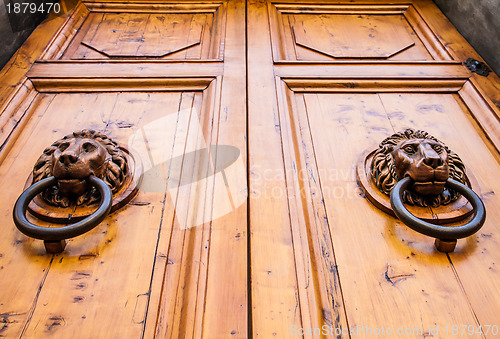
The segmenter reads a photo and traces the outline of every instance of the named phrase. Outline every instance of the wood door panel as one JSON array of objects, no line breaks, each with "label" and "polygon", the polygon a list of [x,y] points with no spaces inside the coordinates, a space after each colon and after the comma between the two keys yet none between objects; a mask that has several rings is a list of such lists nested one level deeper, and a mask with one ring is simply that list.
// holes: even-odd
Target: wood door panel
[{"label": "wood door panel", "polygon": [[[51,144],[55,138],[62,137],[61,132],[66,133],[75,129],[84,124],[89,125],[100,130],[104,130],[110,111],[112,100],[117,94],[100,97],[93,95],[82,96],[78,95],[68,96],[59,96],[52,94],[41,94],[32,106],[33,114],[10,153],[2,164],[2,179],[5,185],[13,188],[4,194],[5,199],[11,199],[2,203],[3,208],[11,210],[17,195],[22,191],[33,164],[46,146]],[[16,306],[10,302],[11,298],[18,301],[21,311],[16,312],[21,316],[13,322],[14,326],[7,327],[6,336],[17,336],[29,332],[32,325],[33,315],[37,310],[37,306],[45,307],[41,304],[37,304],[45,283],[46,279],[50,279],[49,274],[52,265],[65,265],[64,258],[57,258],[58,264],[52,256],[44,255],[42,242],[28,238],[18,232],[11,220],[11,213],[5,213],[3,224],[9,226],[6,231],[11,234],[10,239],[15,239],[17,251],[12,251],[12,257],[7,256],[7,260],[4,266],[2,281],[15,283],[11,289],[2,284],[2,298],[9,298],[1,303],[6,306],[6,311]],[[95,258],[98,250],[103,248],[107,236],[101,233],[107,228],[92,231],[93,242],[88,243],[89,247],[80,248],[76,246],[77,252],[71,256],[75,261]],[[35,323],[41,335],[46,331],[54,331],[65,322],[60,314],[55,313],[41,318],[35,318]],[[74,304],[73,298],[84,296],[72,286],[59,296]],[[68,280],[80,271],[66,270],[66,276]],[[38,278],[25,273],[38,270]],[[11,185],[6,183],[17,177],[17,185]],[[25,276],[14,280],[17,271]],[[82,103],[83,107],[76,106],[68,108],[76,102]],[[53,296],[58,293],[59,289],[52,289]],[[47,260],[48,265],[39,265]],[[32,260],[39,255],[40,260]],[[34,281],[38,286],[30,286]],[[50,326],[58,321],[59,325]]]},{"label": "wood door panel", "polygon": [[[455,31],[446,30],[447,40],[434,27],[446,27],[437,18],[437,8],[429,1],[395,1],[390,4],[362,1],[320,3],[306,0],[293,3],[278,0],[270,2],[251,1],[248,6],[248,35],[249,95],[250,213],[253,335],[263,336],[303,334],[310,337],[335,336],[342,330],[366,337],[380,329],[409,330],[411,337],[437,335],[430,330],[440,328],[439,336],[448,337],[444,327],[464,322],[476,328],[491,323],[498,312],[498,294],[493,285],[498,283],[493,263],[497,261],[495,232],[497,227],[496,209],[478,234],[460,241],[455,253],[448,255],[437,252],[431,239],[413,231],[397,220],[378,210],[363,197],[355,178],[355,168],[359,155],[399,129],[410,127],[426,129],[447,143],[462,156],[476,176],[492,179],[479,181],[482,195],[489,211],[498,202],[489,202],[495,179],[500,173],[498,110],[488,98],[499,94],[490,89],[499,83],[494,77],[486,88],[460,64],[464,55],[454,53],[459,47],[448,49],[448,42],[461,43]],[[277,243],[272,257],[261,254]],[[264,226],[266,219],[273,224],[272,230]],[[477,155],[469,156],[477,146]],[[399,41],[393,34],[399,30]]]},{"label": "wood door panel", "polygon": [[175,15],[147,14],[134,14],[124,13],[118,14],[106,13],[98,15],[93,15],[88,19],[93,21],[83,39],[81,45],[71,59],[90,59],[85,52],[85,47],[103,55],[108,58],[117,57],[163,57],[169,54],[201,44],[202,29],[207,19],[206,15],[183,14]]},{"label": "wood door panel", "polygon": [[[481,137],[481,129],[472,117],[482,113],[471,111],[471,107],[465,107],[457,88],[453,94],[440,88],[436,93],[418,93],[409,85],[400,93],[377,92],[377,84],[368,92],[347,91],[321,81],[316,89],[312,79],[306,87],[295,80],[285,80],[278,83],[286,94],[286,100],[280,100],[281,124],[283,139],[284,155],[295,151],[295,158],[288,162],[289,166],[303,163],[304,167],[285,171],[296,175],[306,186],[317,187],[308,194],[301,194],[302,200],[317,196],[318,201],[324,201],[324,211],[330,230],[345,310],[350,328],[360,325],[365,328],[378,328],[382,323],[389,328],[422,328],[424,332],[436,325],[440,328],[462,322],[475,325],[492,323],[500,295],[493,286],[499,283],[494,271],[494,263],[498,261],[496,234],[498,226],[495,206],[499,203],[490,192],[494,192],[497,185],[495,178],[500,174],[499,156],[495,149],[492,153]],[[426,130],[444,142],[462,157],[466,165],[479,180],[483,199],[489,212],[486,224],[476,236],[460,241],[455,253],[450,256],[452,260],[434,249],[432,239],[414,232],[396,219],[388,216],[371,205],[361,192],[355,178],[355,165],[361,153],[369,147],[375,148],[382,139],[407,127]],[[457,265],[461,265],[460,276],[456,275]],[[296,122],[289,125],[287,120]],[[479,283],[483,278],[487,283]]]},{"label": "wood door panel", "polygon": [[[440,140],[445,140],[452,150],[456,151],[478,179],[481,191],[480,195],[487,209],[487,220],[482,229],[476,235],[458,242],[456,251],[449,255],[451,262],[479,323],[485,325],[499,322],[497,317],[500,294],[497,287],[500,282],[495,267],[500,259],[498,234],[499,230],[499,217],[498,208],[500,201],[495,193],[499,188],[497,179],[500,173],[500,156],[497,148],[491,147],[491,141],[485,139],[484,134],[475,117],[478,113],[478,106],[470,105],[464,101],[464,95],[462,91],[458,95],[436,96],[411,95],[401,98],[396,95],[386,95],[382,99],[395,128],[410,124],[411,117],[419,117],[415,121],[419,127],[439,136]],[[403,118],[399,114],[401,107],[405,107]],[[463,87],[473,86],[470,83]],[[499,134],[497,130],[492,136]],[[477,95],[475,101],[480,101]]]},{"label": "wood door panel", "polygon": [[[349,58],[387,59],[415,45],[404,24],[402,17],[365,15],[295,15],[287,19],[293,22],[291,28],[295,43],[297,45],[338,59]],[[298,60],[307,60],[298,52]],[[391,37],[389,42],[382,39]]]},{"label": "wood door panel", "polygon": [[450,60],[452,59],[430,30],[413,6],[403,5],[309,5],[269,4],[269,12],[272,32],[274,55],[274,60],[307,61],[329,61],[349,59],[396,60],[405,61]]},{"label": "wood door panel", "polygon": [[166,3],[154,5],[137,2],[130,2],[126,4],[114,3],[84,2],[77,9],[83,19],[70,22],[59,32],[43,57],[45,59],[96,60],[139,59],[193,60],[212,59],[223,59],[223,45],[222,38],[225,33],[225,4],[208,2],[203,3],[185,4]]},{"label": "wood door panel", "polygon": [[[497,273],[500,218],[497,179],[500,173],[500,132],[497,75],[479,79],[461,64],[468,56],[479,58],[437,10],[431,0],[353,1],[284,0],[202,1],[82,0],[64,22],[59,17],[40,26],[34,34],[46,47],[31,39],[2,73],[0,129],[0,183],[5,188],[0,199],[0,216],[4,231],[0,241],[0,337],[86,337],[203,338],[288,337],[295,335],[312,337],[367,336],[383,327],[413,337],[448,337],[453,325],[496,325],[500,298]],[[95,128],[140,152],[146,172],[138,194],[127,206],[113,214],[91,232],[70,240],[63,254],[46,255],[42,242],[22,235],[12,223],[12,209],[39,154],[55,139],[81,128]],[[374,207],[363,196],[354,177],[358,154],[404,127],[424,128],[442,140],[460,155],[477,179],[487,211],[486,225],[475,235],[459,241],[455,253],[443,254],[435,251],[432,239],[415,232]]]},{"label": "wood door panel", "polygon": [[[13,283],[2,286],[3,296],[17,300],[18,308],[5,300],[1,302],[10,306],[6,312],[16,326],[9,326],[7,334],[32,336],[51,335],[63,337],[78,335],[83,327],[89,336],[102,337],[117,337],[140,336],[144,329],[150,293],[160,291],[160,301],[169,311],[161,309],[160,319],[173,316],[180,332],[189,330],[190,317],[196,315],[196,325],[200,326],[203,316],[208,271],[207,258],[209,251],[206,245],[210,238],[210,222],[215,199],[219,195],[217,208],[221,210],[223,192],[213,192],[224,182],[221,178],[198,172],[208,167],[203,163],[209,160],[200,153],[186,161],[181,155],[211,144],[218,131],[217,117],[213,117],[215,93],[213,87],[205,92],[131,92],[40,94],[31,108],[35,111],[0,169],[6,182],[19,175],[18,184],[4,198],[5,218],[10,219],[12,203],[21,191],[32,166],[45,147],[61,136],[82,128],[90,128],[104,132],[118,142],[128,144],[141,154],[145,172],[139,195],[126,207],[113,215],[89,233],[70,240],[64,253],[53,259],[43,254],[43,242],[30,239],[18,233],[10,220],[4,223],[12,225],[10,243],[13,238],[19,251],[4,254],[1,258],[3,280]],[[158,274],[172,280],[150,286],[155,264]],[[26,263],[21,276],[12,275],[13,270]],[[182,302],[194,307],[191,313],[184,313]],[[40,255],[40,260],[33,262],[32,255]],[[222,217],[230,211],[221,211],[216,217]],[[233,196],[234,203],[240,205],[242,201]],[[180,309],[177,302],[170,302],[170,297],[181,302]],[[147,144],[135,141],[145,138]],[[156,312],[152,312],[151,319],[156,319]],[[23,154],[22,162],[17,154]],[[100,326],[104,322],[110,326]]]},{"label": "wood door panel", "polygon": [[[248,332],[247,225],[247,213],[245,84],[244,5],[241,1],[150,2],[86,1],[78,4],[70,17],[60,27],[28,74],[22,76],[2,107],[0,119],[0,165],[1,181],[10,189],[2,197],[2,223],[8,225],[0,243],[1,313],[4,320],[0,335],[34,337],[186,337],[246,337]],[[138,194],[127,206],[113,214],[91,232],[70,240],[64,252],[55,256],[44,253],[42,242],[25,237],[15,227],[12,221],[12,208],[33,165],[45,146],[68,133],[83,128],[92,128],[104,132],[117,141],[129,145],[142,155],[145,172]]]},{"label": "wood door panel", "polygon": [[[0,204],[2,219],[6,221],[2,232],[4,236],[0,238],[1,254],[0,258],[2,293],[0,293],[0,305],[5,325],[1,327],[3,336],[18,336],[23,330],[39,288],[43,283],[46,271],[54,259],[43,255],[43,245],[38,247],[35,240],[26,238],[18,232],[13,223],[8,223],[6,218],[11,218],[13,203],[17,198],[16,193],[23,190],[26,179],[26,166],[21,162],[15,161],[22,150],[27,160],[35,161],[43,149],[36,149],[32,148],[24,151],[20,145],[9,158],[5,159],[0,167],[0,183],[6,187],[11,187],[11,191],[5,189],[0,198]],[[32,104],[32,109],[42,114],[50,104],[53,99],[54,95],[48,94],[39,97]],[[20,143],[26,143],[27,136]],[[12,293],[18,297],[13,298]]]}]

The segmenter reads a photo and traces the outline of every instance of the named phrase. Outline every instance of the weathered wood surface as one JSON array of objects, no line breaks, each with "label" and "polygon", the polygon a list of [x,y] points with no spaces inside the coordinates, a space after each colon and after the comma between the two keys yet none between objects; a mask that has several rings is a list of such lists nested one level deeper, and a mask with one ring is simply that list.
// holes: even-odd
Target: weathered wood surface
[{"label": "weathered wood surface", "polygon": [[[0,107],[3,107],[5,103],[9,101],[25,80],[25,75],[34,61],[40,57],[54,35],[60,28],[68,18],[71,13],[71,11],[62,15],[58,15],[50,14],[48,18],[38,26],[30,36],[9,61],[0,72]],[[65,0],[63,8],[74,8],[77,0]]]},{"label": "weathered wood surface", "polygon": [[[252,329],[254,336],[270,337],[277,332],[284,337],[302,328],[306,337],[318,337],[325,333],[317,328],[324,324],[347,330],[353,328],[358,335],[369,336],[371,331],[385,329],[409,331],[411,337],[439,336],[449,337],[454,324],[466,324],[476,328],[498,322],[492,318],[498,313],[499,296],[492,286],[500,282],[493,272],[497,261],[495,248],[496,211],[488,215],[487,223],[477,235],[461,241],[456,253],[448,255],[437,252],[431,239],[415,232],[375,208],[362,195],[355,180],[355,164],[361,152],[376,145],[384,138],[406,127],[426,129],[466,158],[478,180],[488,210],[496,208],[491,191],[500,172],[498,152],[498,110],[489,102],[488,93],[494,98],[498,93],[483,86],[460,64],[463,55],[447,49],[448,41],[432,31],[432,23],[437,23],[435,6],[425,1],[416,1],[411,5],[360,4],[303,2],[296,4],[275,1],[269,4],[255,1],[248,5],[248,31],[256,33],[248,35],[249,99],[250,227],[251,231]],[[352,27],[356,20],[363,21],[368,16],[392,16],[394,25],[401,25],[401,5],[408,8],[404,14],[421,41],[392,56],[360,54],[370,49],[353,50],[351,46],[338,50],[345,36],[356,36],[371,47],[369,33]],[[326,257],[331,266],[327,277],[335,288],[331,294],[322,289]],[[461,38],[449,28],[447,38],[458,44]],[[266,248],[274,245],[273,257],[265,256]],[[321,255],[314,247],[323,241]],[[380,40],[389,47],[396,40]],[[272,230],[262,224],[272,219]],[[267,14],[271,26],[262,25]],[[464,262],[474,274],[465,273]],[[461,47],[465,53],[471,53],[470,47]],[[473,157],[470,152],[477,147],[478,151]],[[496,86],[497,79],[493,77],[491,86]],[[478,333],[473,333],[471,337],[484,337]],[[488,181],[482,171],[489,171]],[[304,281],[311,283],[304,289]],[[319,317],[315,310],[323,310]],[[339,19],[334,23],[326,19]]]},{"label": "weathered wood surface", "polygon": [[[58,60],[73,48],[71,42],[82,22],[68,21],[43,55],[47,62],[34,66],[27,82],[18,71],[20,81],[26,81],[25,90],[8,104],[2,115],[3,137],[1,179],[9,190],[2,197],[2,214],[7,227],[2,238],[0,311],[3,325],[0,335],[10,337],[185,337],[245,337],[247,332],[247,265],[245,95],[244,3],[236,1],[229,3],[194,3],[190,5],[138,4],[143,12],[149,8],[161,12],[192,12],[179,18],[212,17],[213,25],[204,31],[204,51],[195,58],[204,58],[197,65],[180,63],[158,64],[153,60],[119,60],[113,64]],[[70,240],[64,253],[52,257],[44,253],[42,242],[28,238],[18,232],[11,219],[12,207],[36,160],[44,148],[63,135],[82,128],[91,128],[104,132],[117,141],[137,148],[147,169],[139,194],[121,212],[111,214],[101,225],[83,236]],[[230,145],[239,150],[238,167],[225,169],[224,175],[205,172],[224,160],[224,150],[215,145]],[[153,37],[144,40],[145,58],[164,45]],[[77,8],[77,13],[88,15],[94,6],[88,3]],[[166,13],[167,25],[175,25],[179,15]],[[130,14],[129,22],[148,14]],[[207,159],[198,149],[213,150]],[[224,184],[225,179],[236,185],[229,191]],[[232,200],[225,205],[229,210],[220,207],[229,194]],[[56,71],[44,70],[44,66],[56,66]],[[42,33],[52,36],[51,32],[41,26]],[[215,63],[223,54],[227,61]],[[225,34],[226,23],[231,30]]]},{"label": "weathered wood surface", "polygon": [[[430,1],[300,1],[190,1],[182,2],[146,1],[64,2],[75,11],[42,23],[1,73],[0,95],[0,185],[5,188],[0,199],[0,216],[4,231],[0,240],[0,337],[123,337],[168,338],[289,337],[295,333],[308,337],[348,337],[352,327],[360,337],[381,329],[411,331],[412,337],[451,337],[454,325],[497,326],[500,301],[498,268],[499,187],[500,164],[499,77],[492,73],[487,79],[471,73],[460,63],[469,57],[480,58]],[[64,254],[45,255],[42,242],[23,236],[12,223],[12,208],[36,160],[45,147],[68,132],[91,127],[135,148],[141,154],[146,171],[138,196],[89,233],[70,240]],[[487,212],[487,222],[478,234],[460,241],[455,252],[448,255],[435,251],[432,239],[415,232],[371,205],[361,194],[355,178],[355,166],[361,152],[405,127],[424,129],[442,140],[461,156],[478,181]],[[238,151],[234,165],[213,174],[225,162],[227,145]],[[492,337],[475,333],[467,337]]]}]

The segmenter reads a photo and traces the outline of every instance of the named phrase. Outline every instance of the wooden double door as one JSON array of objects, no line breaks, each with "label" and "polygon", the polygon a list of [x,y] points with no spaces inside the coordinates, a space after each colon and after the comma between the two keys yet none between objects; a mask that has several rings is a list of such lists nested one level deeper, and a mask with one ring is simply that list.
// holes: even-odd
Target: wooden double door
[{"label": "wooden double door", "polygon": [[[2,72],[1,95],[0,207],[2,231],[0,242],[0,337],[148,338],[345,337],[380,335],[418,337],[493,337],[500,327],[499,224],[500,161],[499,80],[495,73],[485,77],[470,73],[462,63],[468,57],[480,59],[431,1],[232,1],[100,1],[64,2],[71,12],[50,18],[39,26]],[[12,208],[42,150],[63,135],[82,129],[96,129],[139,152],[145,170],[138,194],[126,207],[108,216],[102,224],[82,236],[70,239],[63,254],[47,255],[41,242],[20,234],[12,220]],[[435,251],[432,239],[417,233],[367,202],[356,181],[355,169],[359,156],[388,136],[407,127],[426,130],[458,153],[478,181],[488,220],[478,234],[460,241],[454,253],[446,254]]]}]

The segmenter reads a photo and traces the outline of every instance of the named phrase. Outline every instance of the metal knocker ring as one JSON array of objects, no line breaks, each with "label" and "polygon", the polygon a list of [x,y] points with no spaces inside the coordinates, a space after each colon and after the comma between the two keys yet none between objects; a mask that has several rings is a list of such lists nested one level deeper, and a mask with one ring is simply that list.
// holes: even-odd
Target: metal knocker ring
[{"label": "metal knocker ring", "polygon": [[88,181],[99,190],[101,197],[101,201],[97,210],[89,216],[78,222],[67,226],[51,228],[43,227],[35,225],[29,222],[26,217],[27,207],[33,198],[46,189],[56,184],[57,180],[55,177],[46,178],[32,185],[21,194],[17,200],[13,212],[13,219],[18,229],[25,235],[38,239],[44,240],[47,251],[52,253],[61,252],[64,248],[64,244],[60,244],[66,239],[75,237],[89,231],[98,225],[110,212],[112,205],[112,192],[109,186],[102,180],[90,174]]},{"label": "metal knocker ring", "polygon": [[484,204],[478,195],[468,187],[457,181],[449,178],[446,182],[445,186],[451,188],[464,196],[471,204],[473,208],[473,218],[466,224],[454,227],[441,226],[429,223],[421,220],[409,212],[402,202],[403,192],[413,184],[413,180],[409,177],[405,177],[396,184],[392,190],[390,196],[390,200],[393,211],[401,221],[414,230],[425,235],[436,238],[436,247],[443,252],[452,252],[456,244],[456,239],[464,238],[477,232],[483,225],[485,221],[486,215]]}]

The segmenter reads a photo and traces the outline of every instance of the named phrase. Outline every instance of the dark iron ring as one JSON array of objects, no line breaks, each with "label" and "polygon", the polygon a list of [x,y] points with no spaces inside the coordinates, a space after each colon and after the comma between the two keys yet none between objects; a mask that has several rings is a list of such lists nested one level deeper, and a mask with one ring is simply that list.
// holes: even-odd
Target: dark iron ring
[{"label": "dark iron ring", "polygon": [[42,180],[32,185],[21,194],[16,202],[13,212],[13,219],[18,229],[24,234],[33,238],[49,241],[57,241],[75,237],[89,231],[98,225],[110,212],[112,205],[112,192],[109,186],[102,180],[92,175],[87,179],[91,185],[96,187],[99,191],[101,195],[101,201],[97,210],[92,214],[86,218],[76,223],[67,226],[50,228],[38,226],[31,223],[27,220],[26,215],[27,208],[32,199],[41,192],[50,187],[56,185],[57,181],[56,177],[50,177]]},{"label": "dark iron ring", "polygon": [[448,179],[445,186],[453,189],[463,195],[471,204],[473,208],[473,218],[467,223],[463,225],[452,227],[441,226],[429,223],[421,220],[416,217],[407,210],[402,201],[403,192],[415,182],[410,177],[406,177],[398,182],[392,190],[390,196],[390,200],[392,208],[395,214],[401,221],[414,230],[423,234],[429,236],[439,239],[454,240],[469,236],[477,232],[483,225],[485,221],[486,215],[484,204],[478,195],[468,187],[459,182],[452,179]]}]

